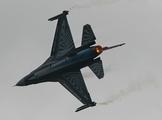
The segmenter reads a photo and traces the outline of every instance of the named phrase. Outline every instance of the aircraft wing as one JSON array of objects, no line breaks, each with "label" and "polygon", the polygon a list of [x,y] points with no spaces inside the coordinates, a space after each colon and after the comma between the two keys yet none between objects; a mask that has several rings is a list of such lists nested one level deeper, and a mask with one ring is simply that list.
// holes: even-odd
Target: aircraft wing
[{"label": "aircraft wing", "polygon": [[68,11],[64,11],[63,13],[59,15],[49,19],[49,21],[54,21],[52,20],[58,19],[57,27],[56,27],[54,39],[51,52],[51,56],[54,56],[55,59],[58,59],[62,57],[67,53],[72,50],[76,48],[75,47],[71,33],[69,25],[67,19],[66,15],[68,14]]},{"label": "aircraft wing", "polygon": [[[85,108],[92,106],[94,106],[94,101],[93,103],[89,94],[84,81],[80,70],[78,70],[73,72],[68,72],[61,74],[58,78],[59,83],[61,84],[71,93],[80,101],[84,104],[84,107],[83,106],[80,108],[86,109]],[[78,110],[79,112],[80,110],[80,109]]]}]

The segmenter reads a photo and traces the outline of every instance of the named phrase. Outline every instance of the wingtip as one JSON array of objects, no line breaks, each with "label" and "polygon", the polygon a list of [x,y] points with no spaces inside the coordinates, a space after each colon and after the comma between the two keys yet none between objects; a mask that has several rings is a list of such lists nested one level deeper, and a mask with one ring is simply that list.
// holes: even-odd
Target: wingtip
[{"label": "wingtip", "polygon": [[63,13],[66,15],[68,15],[69,11],[68,10],[64,10]]},{"label": "wingtip", "polygon": [[87,108],[90,107],[96,106],[97,103],[96,102],[92,102],[89,104],[85,104],[82,106],[76,109],[78,110],[74,111],[77,112]]},{"label": "wingtip", "polygon": [[48,19],[48,21],[53,21],[62,17],[63,16],[64,16],[68,15],[69,11],[68,10],[64,10],[61,14],[58,15]]}]

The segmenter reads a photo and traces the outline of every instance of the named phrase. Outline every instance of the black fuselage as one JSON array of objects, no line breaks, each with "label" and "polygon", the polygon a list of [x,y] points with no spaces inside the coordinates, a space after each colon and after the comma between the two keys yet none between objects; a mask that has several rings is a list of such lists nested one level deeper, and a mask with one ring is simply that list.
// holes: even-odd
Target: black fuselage
[{"label": "black fuselage", "polygon": [[[39,67],[23,78],[15,85],[20,86],[24,86],[32,84],[35,84],[43,82],[49,82],[49,81],[53,82],[57,82],[57,76],[58,76],[63,73],[68,71],[77,70],[87,66],[92,62],[94,58],[98,56],[100,53],[99,51],[99,54],[96,50],[97,47],[101,47],[99,46],[95,46],[86,48],[85,46],[77,48],[75,51],[73,51],[69,52],[69,53],[58,60],[51,60],[54,59],[54,56],[49,57],[46,61],[49,61],[44,63]],[[52,62],[49,62],[50,61]]]}]

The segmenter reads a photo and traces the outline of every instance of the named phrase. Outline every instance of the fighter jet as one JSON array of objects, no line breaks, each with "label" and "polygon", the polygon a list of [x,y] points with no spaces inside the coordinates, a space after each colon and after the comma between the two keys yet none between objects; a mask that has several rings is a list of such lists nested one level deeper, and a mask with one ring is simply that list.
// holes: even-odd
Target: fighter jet
[{"label": "fighter jet", "polygon": [[82,74],[80,70],[81,69],[87,66],[91,69],[96,76],[100,79],[104,77],[104,72],[101,58],[96,56],[99,56],[103,51],[111,49],[120,46],[124,45],[125,43],[109,47],[101,47],[100,45],[92,46],[97,43],[95,42],[96,38],[94,34],[90,25],[88,24],[84,25],[83,28],[82,39],[81,46],[77,48],[75,46],[67,19],[68,11],[62,11],[64,12],[47,20],[51,21],[59,19],[56,28],[51,52],[50,56],[43,64],[23,78],[15,85],[18,86],[25,86],[33,84],[36,84],[44,82],[58,82],[64,87],[72,94],[81,102],[83,103],[83,106],[79,107],[76,111],[77,112],[86,108],[91,107],[96,105],[96,103],[92,101],[92,100],[85,84]]}]

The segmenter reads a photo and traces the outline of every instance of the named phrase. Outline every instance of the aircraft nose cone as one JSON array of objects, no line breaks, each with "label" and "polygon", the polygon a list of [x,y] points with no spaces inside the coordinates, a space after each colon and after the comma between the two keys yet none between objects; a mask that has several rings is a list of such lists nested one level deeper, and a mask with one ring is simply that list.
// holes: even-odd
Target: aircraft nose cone
[{"label": "aircraft nose cone", "polygon": [[22,79],[15,85],[18,86],[25,86],[26,85],[24,79]]}]

